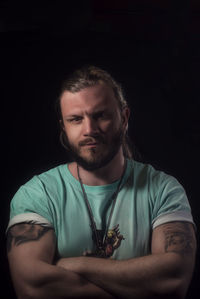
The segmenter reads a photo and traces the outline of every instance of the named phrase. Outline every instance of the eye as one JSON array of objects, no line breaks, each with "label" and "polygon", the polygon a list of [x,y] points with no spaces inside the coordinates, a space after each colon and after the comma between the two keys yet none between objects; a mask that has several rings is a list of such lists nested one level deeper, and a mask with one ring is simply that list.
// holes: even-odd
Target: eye
[{"label": "eye", "polygon": [[103,111],[101,112],[99,112],[94,115],[94,118],[97,119],[106,119],[107,117],[106,113]]},{"label": "eye", "polygon": [[75,123],[73,124],[80,123],[82,119],[82,118],[83,117],[76,116],[78,117],[74,117],[66,120],[70,123]]}]

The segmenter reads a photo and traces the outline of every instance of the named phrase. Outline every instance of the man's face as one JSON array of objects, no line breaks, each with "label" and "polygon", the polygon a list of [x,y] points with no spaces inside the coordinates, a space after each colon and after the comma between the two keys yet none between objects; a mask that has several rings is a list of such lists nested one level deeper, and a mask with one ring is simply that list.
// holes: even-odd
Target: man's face
[{"label": "man's face", "polygon": [[79,92],[73,93],[67,91],[62,94],[61,101],[61,107],[63,127],[68,141],[71,152],[75,160],[79,164],[84,168],[88,170],[94,170],[103,167],[112,160],[119,150],[127,123],[128,119],[128,113],[123,111],[122,116],[112,90],[104,84],[98,84],[98,85],[84,89]]}]

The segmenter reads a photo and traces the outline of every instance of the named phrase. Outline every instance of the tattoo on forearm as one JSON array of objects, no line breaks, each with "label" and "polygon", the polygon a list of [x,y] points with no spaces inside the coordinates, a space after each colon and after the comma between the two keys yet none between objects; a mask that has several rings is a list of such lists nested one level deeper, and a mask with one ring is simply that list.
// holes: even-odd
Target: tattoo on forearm
[{"label": "tattoo on forearm", "polygon": [[7,236],[7,250],[8,252],[11,250],[12,246],[18,246],[26,242],[32,241],[36,241],[38,240],[45,234],[50,230],[53,228],[45,227],[40,225],[32,224],[28,224],[23,223],[15,225],[9,229]]},{"label": "tattoo on forearm", "polygon": [[181,254],[189,254],[193,251],[194,247],[194,240],[190,224],[185,222],[181,222],[183,223],[166,224],[164,231],[165,237],[165,251],[168,252],[175,252]]}]

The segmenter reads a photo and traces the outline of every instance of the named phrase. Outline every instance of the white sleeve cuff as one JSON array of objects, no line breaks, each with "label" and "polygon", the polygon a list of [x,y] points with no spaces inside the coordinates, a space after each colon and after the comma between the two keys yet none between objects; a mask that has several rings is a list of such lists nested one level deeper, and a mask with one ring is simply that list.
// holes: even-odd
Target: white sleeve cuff
[{"label": "white sleeve cuff", "polygon": [[165,223],[177,221],[189,222],[193,224],[195,226],[192,215],[191,215],[190,211],[174,211],[176,212],[171,212],[159,215],[159,216],[155,218],[152,222],[152,227],[153,229],[158,226]]},{"label": "white sleeve cuff", "polygon": [[19,214],[15,216],[11,219],[10,219],[6,232],[7,232],[10,227],[16,224],[22,223],[26,223],[37,224],[47,227],[49,227],[53,228],[52,224],[45,218],[36,213],[22,213],[24,214]]}]

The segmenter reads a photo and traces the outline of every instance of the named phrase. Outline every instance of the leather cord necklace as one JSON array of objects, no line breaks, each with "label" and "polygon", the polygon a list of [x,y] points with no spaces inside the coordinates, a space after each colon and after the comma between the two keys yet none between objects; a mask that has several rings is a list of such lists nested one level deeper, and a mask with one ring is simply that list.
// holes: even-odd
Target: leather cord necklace
[{"label": "leather cord necklace", "polygon": [[114,209],[120,189],[122,181],[126,168],[127,162],[125,158],[125,160],[124,167],[122,176],[121,177],[117,186],[116,190],[112,196],[112,205],[108,221],[103,237],[103,241],[102,241],[100,236],[99,236],[98,232],[94,218],[93,213],[84,188],[80,175],[78,163],[77,164],[77,171],[78,177],[81,187],[83,194],[84,200],[87,207],[91,223],[91,227],[94,238],[95,244],[96,245],[95,256],[101,257],[105,257],[105,250],[104,246],[106,241],[107,235],[111,221]]}]

